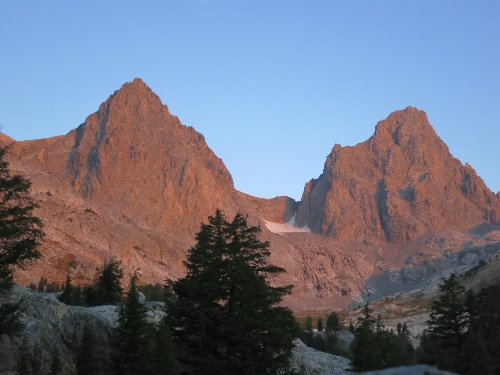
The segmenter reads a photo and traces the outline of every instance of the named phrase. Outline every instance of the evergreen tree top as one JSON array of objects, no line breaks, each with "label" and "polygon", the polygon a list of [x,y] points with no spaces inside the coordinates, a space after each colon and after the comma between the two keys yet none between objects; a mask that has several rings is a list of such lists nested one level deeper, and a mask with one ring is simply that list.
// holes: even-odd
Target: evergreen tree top
[{"label": "evergreen tree top", "polygon": [[181,347],[182,361],[187,373],[196,374],[227,374],[242,373],[274,374],[280,369],[287,369],[295,325],[293,316],[289,310],[278,305],[284,295],[289,292],[290,287],[276,287],[269,284],[269,277],[285,271],[281,268],[268,263],[269,251],[269,242],[259,240],[260,227],[248,226],[246,217],[239,213],[229,222],[221,210],[217,210],[201,227],[195,238],[197,242],[189,251],[186,263],[187,275],[171,284],[173,296],[167,315],[174,341]]}]

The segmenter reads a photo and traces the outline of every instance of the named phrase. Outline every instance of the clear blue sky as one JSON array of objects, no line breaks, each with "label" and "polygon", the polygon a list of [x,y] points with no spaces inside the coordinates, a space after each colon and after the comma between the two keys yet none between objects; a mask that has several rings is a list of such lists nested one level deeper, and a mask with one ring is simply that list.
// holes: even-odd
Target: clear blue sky
[{"label": "clear blue sky", "polygon": [[5,133],[19,140],[64,134],[77,126],[123,83],[141,76],[182,121],[204,134],[209,145],[227,165],[239,190],[258,196],[288,195],[299,199],[305,182],[321,173],[325,158],[335,143],[352,145],[367,139],[373,132],[375,124],[393,111],[411,105],[425,110],[438,133],[449,146],[453,154],[474,167],[493,191],[500,189],[500,1],[422,0],[365,1],[221,0],[137,1],[41,1],[5,0],[0,3],[0,121]]}]

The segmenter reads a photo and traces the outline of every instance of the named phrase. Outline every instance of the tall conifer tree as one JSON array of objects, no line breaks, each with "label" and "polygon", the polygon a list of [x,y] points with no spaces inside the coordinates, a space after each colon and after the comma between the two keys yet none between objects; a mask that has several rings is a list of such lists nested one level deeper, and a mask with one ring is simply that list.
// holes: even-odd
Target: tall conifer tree
[{"label": "tall conifer tree", "polygon": [[[37,205],[29,195],[29,191],[31,184],[29,180],[19,175],[11,176],[8,163],[5,159],[5,149],[0,147],[0,294],[6,294],[13,285],[13,276],[16,267],[24,268],[29,263],[41,257],[38,246],[44,234],[41,220],[33,214]],[[2,304],[0,308],[0,336],[4,334],[12,334],[20,328],[17,318],[17,305]]]},{"label": "tall conifer tree", "polygon": [[113,346],[113,351],[114,373],[118,375],[136,375],[147,374],[148,362],[147,364],[149,346],[148,337],[148,324],[146,320],[147,309],[139,300],[139,293],[137,289],[137,276],[133,275],[130,280],[129,290],[126,299],[119,309],[118,324],[115,334]]},{"label": "tall conifer tree", "polygon": [[174,299],[168,311],[168,318],[173,334],[173,339],[180,349],[184,374],[276,374],[280,371],[285,371],[289,366],[289,357],[292,347],[292,338],[295,327],[293,316],[289,310],[278,305],[284,295],[289,292],[289,287],[274,287],[269,284],[269,278],[283,272],[281,268],[269,264],[267,260],[270,254],[268,242],[261,242],[257,236],[260,231],[259,227],[249,227],[244,216],[238,213],[230,223],[221,211],[217,210],[214,216],[209,217],[207,224],[203,224],[196,237],[196,245],[190,249],[186,263],[187,275],[173,284]]},{"label": "tall conifer tree", "polygon": [[421,344],[422,356],[421,360],[428,363],[436,364],[442,368],[453,370],[457,368],[459,361],[459,353],[460,353],[469,321],[466,305],[465,290],[455,274],[451,274],[448,279],[444,279],[440,286],[440,294],[438,298],[432,302],[430,317],[427,323],[429,328],[423,333]]}]

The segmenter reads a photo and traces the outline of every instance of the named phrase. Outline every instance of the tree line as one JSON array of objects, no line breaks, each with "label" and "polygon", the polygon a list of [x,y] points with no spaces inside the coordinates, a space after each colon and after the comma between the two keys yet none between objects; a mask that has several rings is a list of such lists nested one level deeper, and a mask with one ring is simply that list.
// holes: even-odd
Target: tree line
[{"label": "tree line", "polygon": [[473,375],[477,374],[492,375],[500,373],[500,357],[497,352],[500,347],[500,303],[500,282],[476,292],[467,289],[462,285],[462,280],[455,274],[451,274],[448,278],[444,278],[439,286],[439,296],[431,302],[429,318],[426,324],[426,328],[420,339],[419,345],[415,349],[410,339],[410,333],[406,325],[399,323],[395,332],[384,327],[381,317],[374,318],[368,304],[364,307],[362,315],[353,327],[354,339],[347,357],[351,358],[354,371],[367,371],[420,363],[437,366],[438,368],[466,375]]},{"label": "tree line", "polygon": [[491,375],[500,373],[500,357],[497,352],[500,347],[500,303],[500,282],[485,288],[477,292],[466,290],[457,276],[453,273],[449,278],[444,280],[440,286],[440,296],[432,303],[430,316],[427,329],[422,337],[419,352],[421,362],[436,365],[443,369],[449,370],[464,374],[478,374]]}]

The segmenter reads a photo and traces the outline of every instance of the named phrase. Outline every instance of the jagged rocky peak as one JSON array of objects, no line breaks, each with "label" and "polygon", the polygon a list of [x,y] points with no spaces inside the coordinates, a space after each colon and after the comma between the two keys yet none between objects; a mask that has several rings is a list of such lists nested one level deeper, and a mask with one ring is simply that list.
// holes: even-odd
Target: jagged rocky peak
[{"label": "jagged rocky peak", "polygon": [[[191,230],[195,220],[208,214],[217,207],[227,207],[233,193],[233,181],[222,160],[217,157],[207,145],[203,136],[191,127],[184,126],[177,117],[171,115],[158,96],[140,79],[125,84],[102,104],[97,112],[89,116],[82,125],[68,135],[75,140],[68,156],[68,173],[72,183],[84,196],[101,201],[111,201],[140,222],[150,225],[165,225],[172,228],[185,227]],[[183,219],[177,215],[184,211],[186,224],[174,223]]]},{"label": "jagged rocky peak", "polygon": [[445,143],[441,140],[428,120],[426,113],[414,107],[408,107],[405,109],[393,112],[384,120],[379,122],[376,127],[374,135],[368,141],[368,146],[381,160],[389,162],[391,158],[397,160],[402,157],[409,161],[411,165],[417,165],[424,166],[430,164],[439,164],[444,159],[450,158],[451,156]]},{"label": "jagged rocky peak", "polygon": [[164,112],[168,114],[168,107],[162,103],[160,98],[149,88],[143,80],[139,78],[135,78],[132,82],[128,82],[122,85],[122,87],[109,97],[101,106],[99,110],[104,112],[103,115],[111,111],[122,110],[126,109],[128,113],[135,112],[137,115],[142,114],[148,116],[152,114],[148,112]]},{"label": "jagged rocky peak", "polygon": [[322,175],[306,184],[297,216],[297,225],[308,225],[313,231],[344,240],[365,238],[369,236],[376,236],[392,242],[400,243],[413,239],[429,230],[448,228],[464,228],[483,222],[494,221],[500,210],[500,204],[493,194],[470,166],[464,166],[450,154],[446,145],[438,136],[429,122],[425,113],[413,107],[391,113],[388,118],[378,123],[373,136],[367,141],[351,147],[335,146],[326,161]]},{"label": "jagged rocky peak", "polygon": [[393,111],[385,120],[379,122],[376,126],[373,138],[385,143],[390,139],[397,145],[403,145],[408,144],[413,137],[418,136],[423,138],[428,136],[437,137],[437,135],[429,122],[425,112],[414,107],[410,106],[402,110]]}]

